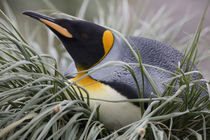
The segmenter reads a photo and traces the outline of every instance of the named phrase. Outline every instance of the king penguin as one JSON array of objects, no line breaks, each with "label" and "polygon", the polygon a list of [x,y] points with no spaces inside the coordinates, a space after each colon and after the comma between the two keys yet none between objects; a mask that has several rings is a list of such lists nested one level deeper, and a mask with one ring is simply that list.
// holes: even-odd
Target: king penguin
[{"label": "king penguin", "polygon": [[[45,24],[49,29],[53,31],[60,40],[72,58],[74,62],[70,67],[67,73],[73,73],[77,70],[78,74],[70,79],[71,82],[75,82],[79,85],[83,87],[89,92],[90,102],[91,109],[97,102],[101,103],[100,109],[99,111],[100,121],[104,123],[107,128],[116,130],[117,129],[140,119],[141,117],[141,111],[138,103],[124,102],[117,103],[92,100],[90,99],[110,100],[118,100],[135,99],[139,98],[136,83],[133,77],[129,71],[123,67],[118,65],[115,65],[97,70],[87,76],[87,70],[100,66],[108,62],[119,61],[129,63],[136,63],[137,61],[130,49],[123,40],[110,30],[101,26],[87,21],[79,20],[72,20],[60,18],[54,18],[32,11],[24,11],[23,14],[30,16]],[[134,49],[137,48],[141,56],[143,64],[147,64],[155,67],[147,67],[146,69],[153,81],[159,93],[163,92],[165,88],[162,83],[171,77],[172,75],[162,70],[154,68],[158,67],[167,71],[174,72],[179,62],[181,62],[183,58],[182,53],[163,43],[154,40],[138,37],[128,36],[126,38]],[[144,84],[144,97],[147,98],[156,96],[152,87],[148,79],[145,77]],[[132,69],[134,70],[139,87],[142,87],[142,76],[139,67],[133,65]]]}]

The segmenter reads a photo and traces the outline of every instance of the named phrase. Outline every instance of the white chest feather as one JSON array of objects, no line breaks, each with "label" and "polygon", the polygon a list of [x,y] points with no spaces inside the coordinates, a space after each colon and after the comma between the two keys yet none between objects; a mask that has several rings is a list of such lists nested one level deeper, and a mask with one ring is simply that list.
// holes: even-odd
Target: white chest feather
[{"label": "white chest feather", "polygon": [[[101,104],[100,109],[100,121],[104,123],[107,128],[111,129],[115,129],[115,130],[128,124],[138,120],[141,118],[141,112],[140,108],[136,106],[131,103],[127,102],[120,102],[116,103],[106,102],[102,101],[90,100],[91,108],[95,107],[94,106],[94,104],[99,103]],[[106,100],[126,100],[126,98],[110,87],[106,85],[102,85],[105,90],[97,91],[99,90],[93,91],[89,91],[89,94],[91,98],[94,98]]]},{"label": "white chest feather", "polygon": [[[103,122],[108,129],[117,129],[128,124],[138,120],[141,118],[141,112],[140,108],[131,103],[127,102],[120,102],[116,103],[110,102],[101,101],[93,100],[90,99],[90,106],[92,110],[94,106],[97,103],[101,104],[99,111],[99,118],[101,122]],[[116,101],[119,100],[126,100],[127,98],[123,96],[115,90],[109,86],[95,80],[88,76],[89,77],[84,78],[81,80],[77,81],[77,84],[84,87],[88,92],[90,98],[97,99]],[[75,81],[79,78],[85,74],[81,74],[74,78],[69,81]],[[86,95],[85,93],[84,96]]]}]

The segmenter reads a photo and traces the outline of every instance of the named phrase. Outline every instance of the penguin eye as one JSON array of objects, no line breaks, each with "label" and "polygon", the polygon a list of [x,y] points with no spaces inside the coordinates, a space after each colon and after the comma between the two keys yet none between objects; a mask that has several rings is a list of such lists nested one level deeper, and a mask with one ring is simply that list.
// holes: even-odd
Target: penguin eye
[{"label": "penguin eye", "polygon": [[88,38],[88,34],[84,33],[81,34],[82,39],[87,40]]}]

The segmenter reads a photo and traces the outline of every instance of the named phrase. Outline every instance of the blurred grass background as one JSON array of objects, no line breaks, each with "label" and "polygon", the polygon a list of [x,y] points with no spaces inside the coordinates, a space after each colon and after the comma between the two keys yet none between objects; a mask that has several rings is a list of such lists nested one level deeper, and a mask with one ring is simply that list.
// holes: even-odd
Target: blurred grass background
[{"label": "blurred grass background", "polygon": [[[107,1],[99,0],[59,0],[61,1],[53,0],[43,0],[39,1],[29,0],[20,0],[16,1],[12,0],[0,0],[0,8],[11,18],[13,22],[19,29],[23,35],[39,53],[47,53],[55,57],[58,61],[59,67],[61,72],[65,71],[71,61],[70,57],[60,43],[54,36],[52,33],[39,23],[22,15],[22,10],[32,10],[49,13],[55,11],[59,11],[91,21],[93,21],[100,24],[109,26],[121,32],[125,35],[132,35],[150,38],[167,43],[183,52],[185,50],[187,42],[190,42],[199,22],[203,10],[208,0],[178,0],[174,1],[160,0],[159,1],[153,0],[105,0]],[[208,10],[204,23],[204,26],[199,44],[198,62],[199,61],[198,69],[210,80],[210,67],[209,63],[210,49],[210,10]]]}]

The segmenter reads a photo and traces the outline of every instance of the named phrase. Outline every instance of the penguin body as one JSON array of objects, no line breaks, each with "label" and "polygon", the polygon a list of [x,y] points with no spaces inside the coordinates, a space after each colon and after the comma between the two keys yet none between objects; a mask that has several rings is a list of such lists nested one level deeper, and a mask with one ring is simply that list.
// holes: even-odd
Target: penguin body
[{"label": "penguin body", "polygon": [[[133,48],[133,49],[137,48],[141,56],[143,64],[147,64],[161,68],[171,72],[175,71],[179,61],[180,63],[183,57],[182,53],[167,45],[163,43],[154,40],[138,37],[128,36],[130,37],[126,37]],[[112,66],[100,69],[90,74],[93,79],[100,81],[105,84],[110,86],[115,89],[123,95],[129,99],[133,99],[138,98],[137,88],[134,80],[130,72],[121,66]],[[119,37],[115,36],[115,43],[106,58],[99,63],[97,67],[107,62],[112,61],[120,61],[128,63],[137,63],[136,59],[131,52],[124,42]],[[162,82],[166,82],[167,79],[171,78],[171,75],[161,70],[155,69],[157,68],[146,67],[146,69],[155,83],[158,88],[157,88],[161,94],[165,89]],[[144,87],[145,85],[144,97],[150,97],[152,92],[154,93],[153,89],[150,84],[147,78],[145,76]],[[133,67],[137,79],[141,89],[142,87],[142,81],[141,73],[139,67]],[[66,75],[71,75],[73,67],[71,64],[71,71],[67,70]]]},{"label": "penguin body", "polygon": [[[96,71],[90,74],[89,77],[101,83],[103,88],[99,88],[97,91],[96,88],[87,88],[92,86],[92,83],[86,86],[79,83],[82,86],[87,89],[89,94],[90,98],[106,100],[117,100],[136,99],[140,97],[138,97],[137,86],[130,72],[125,68],[121,66],[117,66],[113,65],[113,66],[103,68]],[[169,46],[163,43],[154,40],[138,37],[133,37],[131,36],[127,38],[133,49],[137,48],[141,55],[142,61],[143,63],[162,68],[171,72],[174,72],[178,63],[182,61],[183,56],[180,52]],[[90,100],[91,108],[97,103],[101,103],[100,110],[100,120],[104,123],[107,128],[112,129],[118,129],[135,121],[139,120],[141,117],[141,111],[138,103],[131,103],[127,102],[121,103],[116,103],[106,102],[102,101]],[[115,35],[115,43],[107,56],[97,65],[94,67],[99,67],[99,66],[111,61],[122,61],[128,63],[138,63],[129,49],[123,41]],[[146,67],[146,69],[155,83],[159,93],[163,93],[164,89],[165,89],[162,83],[167,81],[164,81],[171,77],[171,75],[161,70],[149,67]],[[151,97],[155,97],[154,91],[147,78],[145,76],[144,85],[144,97],[148,98]],[[141,73],[139,67],[133,67],[136,76],[140,87],[142,92],[142,80]],[[71,64],[71,71],[67,71],[66,74],[69,75],[74,71]]]},{"label": "penguin body", "polygon": [[[23,13],[40,21],[49,27],[57,36],[61,41],[73,59],[74,62],[66,73],[72,75],[71,82],[75,82],[87,90],[90,98],[105,100],[117,100],[134,99],[139,98],[135,82],[129,71],[121,66],[115,65],[98,70],[81,79],[87,73],[86,70],[98,67],[103,64],[110,61],[122,61],[128,63],[136,63],[137,61],[123,40],[107,29],[101,26],[86,21],[62,19],[56,19],[31,11],[26,11]],[[183,56],[180,52],[165,44],[149,39],[137,37],[126,37],[134,49],[137,48],[140,53],[143,63],[158,67],[169,71],[174,72],[179,61],[182,61]],[[101,103],[99,119],[110,129],[117,129],[130,123],[139,120],[141,117],[141,111],[138,103],[123,102],[119,103],[107,102],[96,100],[90,100],[90,105],[92,109],[95,103]],[[147,70],[154,82],[159,92],[162,93],[165,87],[161,84],[171,77],[171,75],[161,70],[159,70],[153,67],[146,67]],[[145,76],[144,87],[144,97],[155,97],[153,89],[146,77]],[[133,68],[142,92],[142,79],[139,67],[135,66]],[[78,74],[74,75],[76,70]]]}]

